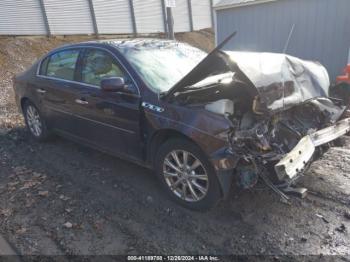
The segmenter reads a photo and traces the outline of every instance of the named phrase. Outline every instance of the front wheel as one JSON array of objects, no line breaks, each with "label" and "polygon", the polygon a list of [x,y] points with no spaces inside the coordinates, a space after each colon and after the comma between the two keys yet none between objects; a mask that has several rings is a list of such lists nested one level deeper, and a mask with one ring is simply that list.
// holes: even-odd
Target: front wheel
[{"label": "front wheel", "polygon": [[218,180],[213,167],[204,154],[195,144],[185,139],[173,139],[162,145],[157,154],[155,161],[155,165],[157,173],[166,192],[178,203],[187,208],[195,210],[206,210],[216,205],[221,197],[221,192]]},{"label": "front wheel", "polygon": [[28,101],[24,104],[23,111],[26,125],[29,131],[33,138],[39,141],[46,141],[49,137],[49,133],[44,119],[37,108],[34,104]]}]

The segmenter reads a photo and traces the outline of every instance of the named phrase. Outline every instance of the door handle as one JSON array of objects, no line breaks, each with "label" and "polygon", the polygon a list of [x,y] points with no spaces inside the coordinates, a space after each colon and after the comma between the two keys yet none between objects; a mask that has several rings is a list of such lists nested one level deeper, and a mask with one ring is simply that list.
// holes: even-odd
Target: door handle
[{"label": "door handle", "polygon": [[36,90],[37,92],[37,93],[41,94],[45,94],[47,91],[43,89],[42,90],[41,88]]},{"label": "door handle", "polygon": [[89,102],[81,99],[77,99],[74,101],[78,104],[85,105],[89,104]]}]

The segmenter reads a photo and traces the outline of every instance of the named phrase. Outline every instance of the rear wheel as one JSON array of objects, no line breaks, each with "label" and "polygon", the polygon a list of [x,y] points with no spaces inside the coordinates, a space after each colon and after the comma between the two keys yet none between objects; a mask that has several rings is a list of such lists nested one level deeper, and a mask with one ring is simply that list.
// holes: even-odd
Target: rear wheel
[{"label": "rear wheel", "polygon": [[164,188],[170,196],[173,199],[184,207],[196,210],[205,210],[215,206],[221,197],[221,192],[217,177],[211,164],[199,148],[191,142],[184,139],[173,139],[162,145],[157,154],[155,164],[158,175]]},{"label": "rear wheel", "polygon": [[36,106],[32,103],[28,101],[24,104],[23,111],[26,125],[29,131],[33,138],[39,141],[46,141],[49,137],[49,133],[44,119]]}]

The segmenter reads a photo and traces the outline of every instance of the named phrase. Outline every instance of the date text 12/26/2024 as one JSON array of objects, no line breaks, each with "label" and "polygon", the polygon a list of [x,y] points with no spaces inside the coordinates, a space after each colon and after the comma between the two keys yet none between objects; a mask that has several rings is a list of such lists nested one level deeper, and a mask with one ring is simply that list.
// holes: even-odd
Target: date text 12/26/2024
[{"label": "date text 12/26/2024", "polygon": [[161,256],[154,255],[156,256],[139,256],[133,255],[135,256],[127,256],[127,261],[200,261],[198,262],[207,261],[220,261],[220,258],[217,256],[200,255],[198,256]]}]

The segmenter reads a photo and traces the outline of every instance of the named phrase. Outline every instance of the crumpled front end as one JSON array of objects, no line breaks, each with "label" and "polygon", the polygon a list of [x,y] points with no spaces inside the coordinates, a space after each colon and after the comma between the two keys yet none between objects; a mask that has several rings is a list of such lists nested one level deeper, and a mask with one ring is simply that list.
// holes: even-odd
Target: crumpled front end
[{"label": "crumpled front end", "polygon": [[[246,169],[247,166],[251,168],[250,177],[253,173],[257,176],[261,173],[265,173],[273,181],[277,184],[290,183],[306,171],[313,160],[327,150],[333,141],[350,131],[350,119],[340,120],[345,108],[336,105],[327,98],[318,98],[292,108],[288,110],[279,112],[271,115],[261,115],[251,112],[245,113],[241,119],[235,119],[236,124],[230,135],[232,151],[241,155],[243,160],[242,162]],[[238,175],[240,180],[244,181],[243,186],[247,187],[253,186],[246,181],[247,172],[242,172],[238,166]]]},{"label": "crumpled front end", "polygon": [[231,123],[230,129],[225,132],[231,155],[238,156],[235,176],[238,180],[238,184],[245,188],[253,187],[260,177],[271,185],[288,185],[305,172],[313,161],[330,147],[332,142],[350,130],[350,123],[348,119],[340,120],[344,118],[345,107],[336,99],[328,98],[330,85],[328,73],[322,65],[316,62],[306,61],[284,54],[217,51],[209,55],[165,96],[167,100],[177,104],[195,106],[206,110],[223,117]]},{"label": "crumpled front end", "polygon": [[298,175],[299,173],[303,172],[309,163],[318,147],[322,146],[333,141],[349,132],[350,132],[350,118],[347,118],[340,121],[333,125],[312,133],[305,136],[300,140],[296,146],[275,165],[275,170],[277,175],[280,180],[287,179],[292,179]]}]

